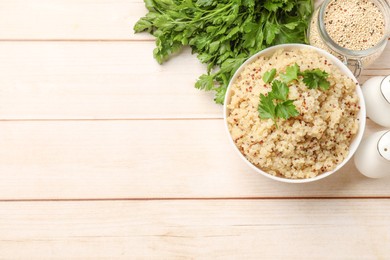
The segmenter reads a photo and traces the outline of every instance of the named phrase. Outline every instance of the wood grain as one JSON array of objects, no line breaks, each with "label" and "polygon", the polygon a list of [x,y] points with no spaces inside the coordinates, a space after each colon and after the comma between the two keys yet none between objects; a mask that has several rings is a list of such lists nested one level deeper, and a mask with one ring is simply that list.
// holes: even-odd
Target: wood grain
[{"label": "wood grain", "polygon": [[390,259],[390,200],[249,200],[221,201],[127,201],[80,202],[0,203],[0,258],[24,258],[32,259],[55,258],[68,258],[72,257],[94,259],[134,258],[141,259],[251,259],[302,259],[370,259]]},{"label": "wood grain", "polygon": [[[275,182],[256,174],[243,163],[228,142],[222,119],[222,107],[214,104],[212,94],[198,91],[193,87],[196,78],[206,70],[187,49],[163,65],[158,65],[153,58],[154,38],[146,33],[134,34],[132,28],[135,22],[146,13],[143,0],[0,0],[0,259],[123,259],[325,259],[390,258],[390,179],[373,180],[359,175],[352,161],[336,174],[315,183],[296,185]],[[362,74],[361,82],[373,76],[390,74],[390,47],[387,47],[383,56]],[[383,129],[368,120],[366,135]]]},{"label": "wood grain", "polygon": [[205,72],[204,67],[187,51],[173,60],[161,66],[152,58],[153,43],[135,42],[96,43],[82,42],[72,43],[42,42],[0,42],[0,70],[3,74],[0,78],[0,119],[86,119],[151,118],[221,118],[222,112],[222,107],[214,103],[212,94],[195,89],[194,84],[198,76]]},{"label": "wood grain", "polygon": [[[150,41],[154,38],[146,33],[134,34],[133,27],[136,22],[147,13],[143,0],[37,0],[33,1],[25,0],[0,0],[0,40],[68,40],[72,41],[79,40],[123,40]],[[321,0],[315,0],[315,6],[318,6]]]},{"label": "wood grain", "polygon": [[[359,174],[352,161],[336,174],[317,182],[301,185],[295,185],[276,182],[253,172],[238,156],[229,143],[222,120],[136,120],[110,121],[0,121],[0,199],[6,200],[25,199],[69,199],[110,198],[171,198],[282,197],[390,197],[390,179],[371,180]],[[366,135],[382,129],[369,121],[367,127]]]},{"label": "wood grain", "polygon": [[72,41],[79,40],[152,40],[153,38],[147,34],[139,34],[135,35],[133,31],[133,26],[139,18],[146,14],[146,9],[143,0],[39,0],[35,1],[23,0],[0,0],[0,40],[68,40]]},{"label": "wood grain", "polygon": [[[212,93],[205,93],[194,88],[194,84],[198,76],[205,72],[204,66],[198,62],[188,49],[164,65],[158,65],[151,55],[155,44],[151,42],[93,42],[0,42],[0,69],[2,73],[0,80],[0,119],[81,119],[188,118],[222,118],[222,106],[214,104]],[[364,72],[361,83],[370,76],[390,74],[386,57],[390,57],[390,45],[383,56],[376,63]]]}]

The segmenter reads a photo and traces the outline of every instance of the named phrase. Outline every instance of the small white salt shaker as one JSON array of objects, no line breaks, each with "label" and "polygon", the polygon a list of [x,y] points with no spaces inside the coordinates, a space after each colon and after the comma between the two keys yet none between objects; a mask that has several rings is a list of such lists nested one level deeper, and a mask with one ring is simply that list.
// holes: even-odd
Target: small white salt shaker
[{"label": "small white salt shaker", "polygon": [[386,127],[390,127],[390,75],[385,77],[383,76],[379,76],[371,78],[365,82],[362,86],[362,90],[364,97],[366,105],[366,112],[368,117],[373,121],[378,124]]},{"label": "small white salt shaker", "polygon": [[390,130],[383,131],[377,132],[362,141],[360,145],[355,154],[354,160],[357,168],[362,174],[366,176],[371,178],[375,178],[390,177]]}]

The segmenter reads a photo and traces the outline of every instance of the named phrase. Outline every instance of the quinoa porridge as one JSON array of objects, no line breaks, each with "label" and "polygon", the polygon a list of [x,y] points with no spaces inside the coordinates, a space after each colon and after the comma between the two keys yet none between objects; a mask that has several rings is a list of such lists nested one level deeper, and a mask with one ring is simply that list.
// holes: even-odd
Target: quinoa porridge
[{"label": "quinoa porridge", "polygon": [[[350,78],[344,75],[338,67],[314,50],[302,48],[302,49],[276,51],[270,58],[261,56],[244,68],[232,83],[230,100],[227,105],[227,125],[234,143],[244,156],[255,166],[272,175],[294,179],[310,178],[332,170],[347,157],[352,140],[358,131],[358,126],[359,99],[356,93],[356,83]],[[298,64],[302,70],[318,68],[327,72],[330,85],[329,90],[309,89],[300,81],[296,81],[289,86],[288,98],[294,100],[294,104],[299,112],[298,116],[286,120],[277,118],[277,128],[272,119],[260,119],[258,111],[259,95],[268,93],[271,89],[270,83],[265,83],[262,78],[263,74],[276,67],[276,80],[286,68],[294,63]]]}]

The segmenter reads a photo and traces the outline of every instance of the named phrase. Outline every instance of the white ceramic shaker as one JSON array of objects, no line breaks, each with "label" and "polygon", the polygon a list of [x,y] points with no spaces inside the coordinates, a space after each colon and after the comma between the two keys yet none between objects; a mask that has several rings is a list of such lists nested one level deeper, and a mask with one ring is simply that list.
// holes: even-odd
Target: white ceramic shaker
[{"label": "white ceramic shaker", "polygon": [[365,99],[367,116],[373,121],[378,124],[386,127],[390,127],[390,76],[382,77],[384,76],[379,76],[371,78],[364,83],[362,87],[362,91]]},{"label": "white ceramic shaker", "polygon": [[390,177],[390,130],[383,131],[377,132],[362,141],[360,145],[355,154],[354,160],[356,166],[360,172],[364,175],[368,177],[375,178]]}]

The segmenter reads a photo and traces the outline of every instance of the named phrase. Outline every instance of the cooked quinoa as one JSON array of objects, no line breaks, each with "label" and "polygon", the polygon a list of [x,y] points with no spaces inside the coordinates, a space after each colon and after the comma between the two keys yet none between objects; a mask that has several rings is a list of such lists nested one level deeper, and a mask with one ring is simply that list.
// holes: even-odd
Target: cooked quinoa
[{"label": "cooked quinoa", "polygon": [[[227,106],[228,110],[227,122],[233,141],[244,156],[253,164],[267,173],[277,176],[294,179],[315,177],[320,174],[332,170],[347,157],[351,142],[358,130],[359,99],[356,93],[356,84],[353,80],[342,73],[339,68],[314,50],[308,49],[280,50],[268,58],[262,56],[246,66],[241,72],[231,86],[231,97]],[[263,82],[262,75],[273,68],[277,69],[276,80],[280,72],[284,74],[286,67],[298,63],[302,70],[318,68],[327,72],[330,85],[330,90],[310,89],[302,82],[296,82],[291,84],[288,98],[294,100],[294,104],[300,113],[297,117],[286,120],[277,119],[277,128],[272,119],[260,119],[258,111],[259,95],[271,91],[271,85]]]}]

